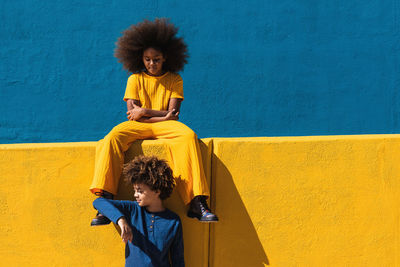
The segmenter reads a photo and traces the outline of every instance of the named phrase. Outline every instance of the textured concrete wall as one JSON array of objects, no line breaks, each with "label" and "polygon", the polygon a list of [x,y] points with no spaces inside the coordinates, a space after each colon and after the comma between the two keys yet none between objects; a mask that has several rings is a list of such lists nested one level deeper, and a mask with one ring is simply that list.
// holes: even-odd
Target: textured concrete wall
[{"label": "textured concrete wall", "polygon": [[[400,166],[397,161],[400,156],[400,135],[371,135],[362,136],[247,138],[232,138],[203,139],[201,147],[207,175],[211,179],[212,205],[221,221],[210,226],[185,217],[185,208],[175,192],[167,205],[183,218],[186,266],[240,267],[252,266],[398,266],[400,262],[399,240]],[[0,257],[4,266],[122,266],[124,259],[123,244],[115,226],[89,227],[90,220],[95,213],[91,206],[92,197],[88,190],[93,171],[94,143],[66,143],[62,144],[24,144],[0,145],[0,222]],[[127,154],[127,160],[137,154],[152,154],[165,157],[163,143],[147,140],[134,144]],[[118,198],[132,198],[132,190],[122,186]]]},{"label": "textured concrete wall", "polygon": [[0,143],[68,141],[92,141],[100,139],[117,123],[125,120],[125,107],[122,101],[127,75],[113,57],[114,43],[124,28],[145,18],[168,17],[179,27],[189,46],[190,60],[183,73],[185,96],[181,114],[182,121],[192,127],[200,137],[306,135],[333,134],[395,133],[400,131],[399,115],[400,55],[398,50],[400,17],[398,0],[302,1],[290,0],[210,1],[206,2],[173,0],[169,1],[150,0],[140,1],[117,0],[109,1],[48,1],[18,0],[0,2],[0,110]]},{"label": "textured concrete wall", "polygon": [[222,220],[211,229],[210,257],[212,266],[309,266],[398,266],[400,262],[399,250],[400,166],[398,162],[400,147],[400,135],[373,135],[369,136],[338,136],[326,137],[213,139],[212,173],[215,210]]},{"label": "textured concrete wall", "polygon": [[[0,175],[2,182],[0,186],[0,237],[0,250],[1,266],[124,266],[124,245],[119,236],[119,228],[115,225],[100,227],[91,227],[90,222],[96,213],[92,206],[92,202],[95,198],[88,190],[93,174],[95,150],[95,142],[80,143],[0,145]],[[201,267],[208,267],[209,251],[209,225],[200,223],[185,216],[186,208],[175,191],[171,198],[166,202],[166,206],[179,214],[182,220],[185,246],[185,259],[188,266]],[[156,141],[134,142],[126,156],[126,160],[132,159],[134,155],[142,154],[149,155],[155,155],[161,158],[166,158],[165,150],[162,142]],[[210,167],[212,146],[211,140],[205,139],[200,144],[206,174],[209,182],[211,171]],[[133,190],[121,181],[119,193],[117,199],[133,199]]]}]

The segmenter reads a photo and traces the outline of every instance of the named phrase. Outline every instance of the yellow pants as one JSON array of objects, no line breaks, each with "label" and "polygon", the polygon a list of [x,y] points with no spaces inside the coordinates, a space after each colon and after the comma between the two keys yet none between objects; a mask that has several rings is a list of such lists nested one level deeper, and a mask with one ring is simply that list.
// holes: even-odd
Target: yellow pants
[{"label": "yellow pants", "polygon": [[104,190],[116,195],[118,191],[119,180],[121,175],[124,161],[124,152],[127,151],[132,142],[138,139],[167,139],[166,144],[169,150],[169,162],[173,170],[174,176],[182,178],[177,181],[177,189],[184,203],[188,205],[194,196],[201,195],[209,196],[209,191],[202,164],[201,156],[197,136],[189,127],[177,121],[170,120],[166,121],[153,123],[144,123],[133,121],[126,121],[114,127],[111,132],[98,142],[96,149],[95,169],[94,176],[90,189],[93,193]]}]

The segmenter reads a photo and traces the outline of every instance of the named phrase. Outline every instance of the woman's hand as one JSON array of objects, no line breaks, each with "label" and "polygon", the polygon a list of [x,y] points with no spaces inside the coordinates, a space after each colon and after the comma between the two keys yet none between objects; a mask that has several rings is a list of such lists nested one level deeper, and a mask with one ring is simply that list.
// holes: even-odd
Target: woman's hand
[{"label": "woman's hand", "polygon": [[133,104],[133,108],[131,109],[125,114],[129,115],[127,116],[128,120],[134,121],[138,121],[139,119],[145,115],[145,110],[139,106]]},{"label": "woman's hand", "polygon": [[164,118],[166,119],[164,120],[178,120],[179,118],[179,112],[175,112],[177,111],[174,109],[173,109],[169,111]]},{"label": "woman's hand", "polygon": [[119,226],[121,229],[121,236],[122,240],[125,244],[129,241],[132,242],[133,235],[132,232],[131,228],[128,223],[124,217],[121,217],[117,222]]}]

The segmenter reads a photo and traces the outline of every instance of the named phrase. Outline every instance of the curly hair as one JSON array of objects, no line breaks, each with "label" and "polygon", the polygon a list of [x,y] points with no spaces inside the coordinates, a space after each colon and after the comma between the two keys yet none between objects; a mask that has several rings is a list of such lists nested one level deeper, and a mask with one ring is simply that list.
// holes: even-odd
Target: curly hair
[{"label": "curly hair", "polygon": [[123,32],[123,34],[116,43],[115,56],[119,62],[123,64],[123,68],[133,73],[138,73],[146,70],[142,59],[144,51],[149,48],[153,48],[161,52],[166,59],[166,60],[163,64],[163,70],[166,71],[177,72],[182,70],[187,61],[188,56],[187,51],[187,45],[184,43],[183,38],[179,38],[176,36],[178,29],[165,18],[158,18],[153,21],[145,20],[144,21],[132,26]]},{"label": "curly hair", "polygon": [[150,189],[154,191],[159,190],[160,192],[159,199],[164,199],[168,198],[171,194],[175,185],[175,180],[171,169],[165,160],[161,160],[153,156],[149,157],[143,156],[137,156],[130,162],[125,164],[124,167],[123,172],[126,182],[130,182],[132,184],[145,184],[150,187]]}]

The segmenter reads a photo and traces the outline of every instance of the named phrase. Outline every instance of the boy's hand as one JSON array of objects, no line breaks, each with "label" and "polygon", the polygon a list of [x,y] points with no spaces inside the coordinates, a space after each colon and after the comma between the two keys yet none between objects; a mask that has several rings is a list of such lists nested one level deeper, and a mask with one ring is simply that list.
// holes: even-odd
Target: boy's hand
[{"label": "boy's hand", "polygon": [[117,221],[119,222],[117,222],[121,230],[121,236],[122,240],[125,244],[129,241],[132,242],[132,239],[133,237],[131,228],[124,217],[121,218]]},{"label": "boy's hand", "polygon": [[139,106],[133,104],[133,108],[126,113],[128,116],[127,115],[128,120],[132,120],[136,121],[138,120],[145,115],[145,110]]},{"label": "boy's hand", "polygon": [[166,114],[165,119],[166,120],[178,120],[179,118],[179,112],[175,112],[177,111],[174,109],[170,111]]}]

